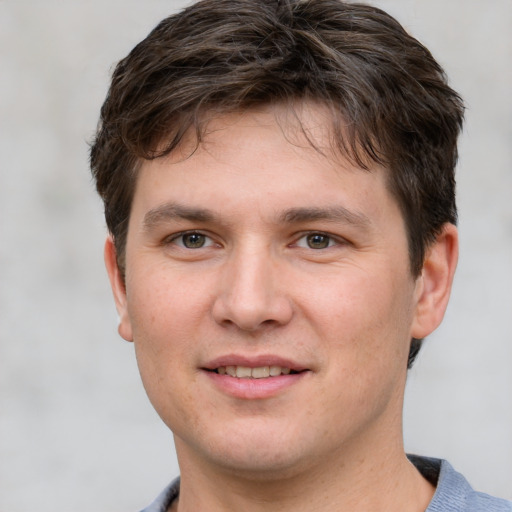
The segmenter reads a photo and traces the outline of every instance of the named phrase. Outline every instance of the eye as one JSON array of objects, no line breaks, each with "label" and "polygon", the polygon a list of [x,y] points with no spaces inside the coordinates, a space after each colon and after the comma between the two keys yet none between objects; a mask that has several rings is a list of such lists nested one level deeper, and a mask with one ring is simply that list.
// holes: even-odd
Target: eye
[{"label": "eye", "polygon": [[318,250],[327,248],[337,244],[337,242],[330,236],[324,233],[316,232],[314,233],[310,233],[302,237],[298,240],[296,244],[298,247]]},{"label": "eye", "polygon": [[168,241],[180,247],[188,249],[198,249],[211,246],[214,244],[211,238],[199,232],[187,232],[176,235]]}]

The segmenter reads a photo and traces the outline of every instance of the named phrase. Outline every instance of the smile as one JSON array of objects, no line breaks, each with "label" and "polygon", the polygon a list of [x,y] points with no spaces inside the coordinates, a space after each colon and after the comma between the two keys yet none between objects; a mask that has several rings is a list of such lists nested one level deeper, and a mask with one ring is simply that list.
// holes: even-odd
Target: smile
[{"label": "smile", "polygon": [[286,367],[276,366],[262,366],[258,367],[238,366],[228,365],[230,366],[221,366],[213,370],[216,373],[223,375],[227,375],[232,377],[250,379],[259,379],[273,377],[277,377],[281,375],[289,375],[297,372]]},{"label": "smile", "polygon": [[260,400],[274,397],[298,385],[304,378],[308,379],[313,373],[312,368],[303,364],[299,361],[286,358],[273,354],[263,354],[248,356],[241,354],[225,354],[210,361],[200,368],[211,384],[224,394],[237,399],[248,400]]}]

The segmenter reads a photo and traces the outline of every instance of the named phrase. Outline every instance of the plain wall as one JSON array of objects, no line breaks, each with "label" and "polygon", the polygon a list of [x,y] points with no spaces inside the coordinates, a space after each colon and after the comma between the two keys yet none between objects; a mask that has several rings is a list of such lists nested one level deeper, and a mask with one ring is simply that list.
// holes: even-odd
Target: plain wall
[{"label": "plain wall", "polygon": [[[105,233],[102,209],[89,176],[87,141],[92,138],[112,66],[162,18],[186,3],[179,1],[112,1],[0,0],[0,510],[12,512],[67,510],[75,512],[111,512],[142,509],[178,472],[170,435],[149,404],[140,383],[132,346],[118,338],[116,315],[101,258]],[[406,448],[412,452],[447,458],[479,489],[512,499],[512,5],[510,0],[384,0],[374,3],[388,10],[433,51],[448,73],[453,87],[465,97],[468,108],[458,173],[461,255],[452,301],[442,326],[428,341],[410,376],[406,397],[405,428]]]}]

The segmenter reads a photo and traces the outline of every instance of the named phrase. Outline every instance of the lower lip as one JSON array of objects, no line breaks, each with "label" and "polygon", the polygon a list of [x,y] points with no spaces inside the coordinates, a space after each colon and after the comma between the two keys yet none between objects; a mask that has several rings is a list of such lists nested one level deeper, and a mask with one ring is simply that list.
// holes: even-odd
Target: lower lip
[{"label": "lower lip", "polygon": [[308,372],[306,371],[298,373],[258,379],[250,378],[242,378],[232,377],[228,375],[221,375],[217,373],[209,371],[204,371],[207,377],[223,392],[237,398],[250,400],[270,398],[293,386],[303,379]]}]

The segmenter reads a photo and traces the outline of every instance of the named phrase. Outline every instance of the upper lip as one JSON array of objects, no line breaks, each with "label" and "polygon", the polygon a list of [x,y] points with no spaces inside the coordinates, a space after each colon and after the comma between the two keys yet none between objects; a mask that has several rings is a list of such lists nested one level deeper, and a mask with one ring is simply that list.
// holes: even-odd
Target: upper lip
[{"label": "upper lip", "polygon": [[284,368],[288,368],[297,372],[308,370],[309,368],[297,362],[290,359],[275,355],[268,355],[248,356],[242,355],[231,354],[227,355],[224,355],[211,360],[202,366],[205,369],[210,370],[214,370],[220,367],[233,366],[242,366],[254,368],[269,366],[278,366]]}]

